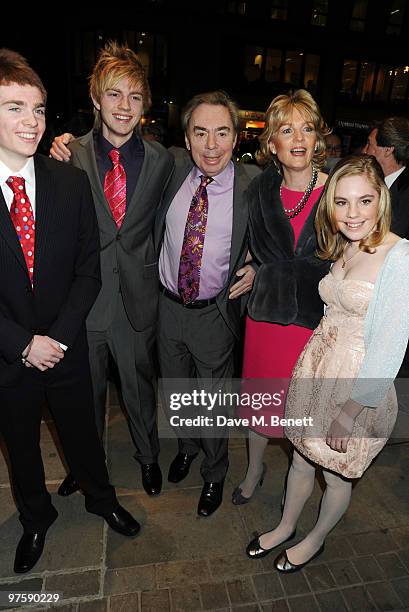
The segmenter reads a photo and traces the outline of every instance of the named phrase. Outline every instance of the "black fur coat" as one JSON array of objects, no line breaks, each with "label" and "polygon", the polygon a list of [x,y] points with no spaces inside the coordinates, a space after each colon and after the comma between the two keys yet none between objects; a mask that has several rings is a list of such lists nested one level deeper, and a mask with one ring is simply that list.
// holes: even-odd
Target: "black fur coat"
[{"label": "black fur coat", "polygon": [[312,210],[302,230],[294,253],[294,232],[281,204],[279,190],[282,179],[272,164],[253,180],[248,190],[250,227],[250,244],[253,257],[259,265],[248,304],[249,315],[255,320],[276,323],[284,325],[293,324],[313,329],[317,326],[323,314],[324,306],[318,292],[318,283],[329,271],[330,263],[320,260],[315,254],[317,247],[314,220],[317,204]]}]

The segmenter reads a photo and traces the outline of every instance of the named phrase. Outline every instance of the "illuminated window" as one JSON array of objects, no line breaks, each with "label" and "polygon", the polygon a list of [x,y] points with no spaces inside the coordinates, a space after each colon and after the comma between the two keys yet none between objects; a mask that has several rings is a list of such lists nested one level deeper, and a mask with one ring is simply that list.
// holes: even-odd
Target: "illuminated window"
[{"label": "illuminated window", "polygon": [[294,51],[286,51],[285,68],[285,81],[299,87],[303,60],[303,53]]},{"label": "illuminated window", "polygon": [[319,71],[320,59],[319,55],[308,54],[306,57],[305,69],[304,78],[304,86],[313,96],[316,92]]},{"label": "illuminated window", "polygon": [[353,60],[345,60],[344,62],[342,75],[341,88],[341,93],[348,97],[352,98],[355,94],[356,88],[356,82],[358,62]]},{"label": "illuminated window", "polygon": [[312,25],[322,26],[326,26],[327,22],[328,6],[328,0],[313,0],[313,4],[311,20]]},{"label": "illuminated window", "polygon": [[232,14],[246,15],[246,2],[234,1],[229,1],[227,4],[227,11]]},{"label": "illuminated window", "polygon": [[387,35],[399,35],[401,32],[404,15],[405,5],[405,0],[390,0],[388,10],[388,21],[386,31]]},{"label": "illuminated window", "polygon": [[281,76],[282,52],[281,50],[271,49],[267,49],[266,57],[265,74],[265,80],[269,82],[276,82],[281,80]]},{"label": "illuminated window", "polygon": [[368,6],[368,0],[355,0],[350,24],[350,29],[356,31],[364,31],[365,27],[365,23],[367,10]]},{"label": "illuminated window", "polygon": [[360,63],[357,84],[357,89],[356,94],[361,102],[369,102],[372,98],[372,91],[374,82],[375,72],[375,64],[372,62],[368,62],[364,61]]},{"label": "illuminated window", "polygon": [[287,20],[288,6],[288,0],[272,0],[270,18],[276,20]]},{"label": "illuminated window", "polygon": [[401,66],[394,69],[393,80],[391,95],[391,100],[396,102],[406,100],[408,97],[409,71],[409,66]]},{"label": "illuminated window", "polygon": [[375,91],[375,100],[380,101],[388,101],[390,97],[391,90],[393,82],[394,69],[389,65],[383,64],[379,66],[377,75]]},{"label": "illuminated window", "polygon": [[244,73],[246,78],[248,82],[252,82],[257,80],[261,78],[263,67],[263,56],[264,51],[262,47],[253,46],[247,45],[245,52],[245,68]]}]

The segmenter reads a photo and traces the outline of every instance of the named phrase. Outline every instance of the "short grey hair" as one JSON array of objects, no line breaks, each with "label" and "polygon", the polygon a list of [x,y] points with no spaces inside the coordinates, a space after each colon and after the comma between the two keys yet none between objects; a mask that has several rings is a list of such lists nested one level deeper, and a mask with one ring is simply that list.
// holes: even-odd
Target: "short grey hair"
[{"label": "short grey hair", "polygon": [[239,129],[239,108],[235,101],[223,90],[214,91],[198,94],[191,99],[182,110],[181,117],[181,123],[183,131],[186,133],[188,129],[190,120],[194,110],[203,104],[225,106],[229,112],[235,133],[237,134]]}]

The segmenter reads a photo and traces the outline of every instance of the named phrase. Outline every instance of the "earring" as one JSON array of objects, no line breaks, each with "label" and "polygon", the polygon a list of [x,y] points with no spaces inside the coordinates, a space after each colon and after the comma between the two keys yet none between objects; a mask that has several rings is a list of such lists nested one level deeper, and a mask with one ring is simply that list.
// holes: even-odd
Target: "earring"
[{"label": "earring", "polygon": [[316,143],[314,150],[315,153],[319,152],[318,151],[318,146]]}]

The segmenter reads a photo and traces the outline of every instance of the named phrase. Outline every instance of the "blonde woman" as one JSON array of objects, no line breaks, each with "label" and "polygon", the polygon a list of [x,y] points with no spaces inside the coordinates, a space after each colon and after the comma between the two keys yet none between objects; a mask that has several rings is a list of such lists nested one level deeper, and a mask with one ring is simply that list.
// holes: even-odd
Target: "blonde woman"
[{"label": "blonde woman", "polygon": [[[316,238],[314,228],[316,205],[321,195],[327,176],[321,171],[326,155],[325,135],[329,132],[315,101],[307,91],[299,90],[292,94],[277,96],[271,103],[266,114],[266,127],[260,138],[262,162],[269,165],[252,183],[248,191],[251,248],[255,261],[260,265],[249,301],[244,348],[243,365],[244,391],[264,388],[267,379],[281,379],[279,388],[285,389],[296,361],[323,313],[323,304],[318,293],[318,282],[328,272],[329,264],[316,258]],[[264,425],[253,423],[248,409],[241,409],[241,416],[250,417],[248,469],[245,478],[234,490],[231,502],[241,506],[250,500],[258,483],[262,484],[265,471],[263,456],[269,437],[283,437],[282,427],[269,427],[270,420],[268,411],[258,411],[257,416],[264,417]],[[265,379],[258,383],[253,379]]]},{"label": "blonde woman", "polygon": [[319,292],[326,305],[325,314],[297,362],[287,395],[286,418],[305,419],[302,427],[286,427],[286,434],[294,446],[293,460],[288,476],[282,520],[277,527],[252,541],[246,549],[251,558],[261,558],[295,534],[296,525],[305,503],[313,490],[316,466],[322,467],[326,484],[316,524],[303,540],[280,554],[275,561],[276,570],[286,573],[297,571],[322,552],[326,536],[336,525],[348,508],[351,494],[351,479],[360,477],[383,447],[392,431],[397,416],[397,402],[393,383],[402,361],[409,337],[409,242],[390,232],[391,210],[389,192],[384,182],[382,170],[374,157],[363,155],[346,158],[338,163],[327,183],[318,208],[316,222],[320,257],[334,262],[329,274],[320,281]]}]

